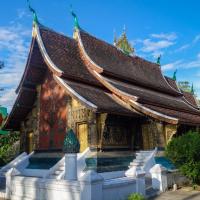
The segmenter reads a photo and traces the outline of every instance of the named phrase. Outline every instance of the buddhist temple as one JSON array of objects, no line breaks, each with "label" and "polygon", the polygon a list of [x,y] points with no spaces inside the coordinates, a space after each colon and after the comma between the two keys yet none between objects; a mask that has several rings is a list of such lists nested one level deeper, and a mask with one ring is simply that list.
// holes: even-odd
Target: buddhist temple
[{"label": "buddhist temple", "polygon": [[30,152],[34,149],[39,150],[61,150],[65,134],[67,129],[73,129],[79,139],[82,151],[88,147],[93,147],[101,151],[108,150],[128,150],[151,149],[157,146],[162,148],[173,135],[179,134],[179,130],[185,127],[194,129],[198,128],[200,121],[200,112],[195,100],[194,96],[190,93],[180,91],[175,80],[163,75],[159,64],[153,63],[135,55],[129,55],[128,50],[133,54],[134,49],[128,46],[127,39],[124,31],[121,37],[114,46],[102,40],[97,38],[76,25],[74,29],[73,38],[60,34],[53,30],[44,26],[35,20],[33,27],[33,33],[31,45],[26,67],[20,83],[16,91],[18,96],[11,112],[5,124],[4,129],[9,130],[20,131],[21,135],[21,149]]},{"label": "buddhist temple", "polygon": [[[91,192],[90,198],[85,197],[90,193],[81,184],[85,181],[92,183],[93,179],[102,184],[99,190],[93,189],[101,193],[96,200],[109,199],[103,194],[109,191],[119,199],[134,191],[145,194],[145,188],[144,176],[149,175],[150,168],[156,164],[152,159],[157,149],[163,150],[171,138],[183,134],[189,130],[199,131],[200,119],[200,111],[193,92],[185,92],[179,89],[176,82],[176,74],[171,78],[163,75],[161,70],[160,59],[155,63],[146,60],[136,55],[133,48],[129,42],[125,30],[119,39],[115,38],[114,45],[108,43],[87,32],[79,25],[77,16],[72,12],[74,19],[74,28],[73,37],[69,37],[47,27],[40,23],[34,10],[30,7],[34,17],[32,33],[32,39],[24,73],[16,90],[17,97],[12,109],[4,124],[3,129],[9,131],[19,131],[21,136],[20,141],[20,150],[22,154],[15,160],[14,169],[5,180],[12,181],[12,192],[9,187],[5,192],[12,199],[28,198],[33,199],[55,199],[58,190],[63,199],[92,200],[95,193]],[[76,146],[77,159],[78,165],[71,165],[69,169],[63,157],[65,152],[72,153],[71,148],[73,141]],[[64,165],[65,171],[76,169],[74,177],[64,175]],[[116,196],[116,188],[125,189],[120,195]],[[0,172],[5,174],[11,165],[4,167]],[[45,195],[40,192],[45,190],[45,194],[50,196],[44,198],[37,195]],[[135,174],[139,163],[144,166]],[[67,133],[69,137],[64,142]],[[88,178],[88,173],[94,178]],[[96,170],[96,174],[89,170]],[[131,162],[136,158],[137,162]],[[61,181],[67,179],[67,183]],[[64,197],[60,192],[64,191]],[[73,198],[68,197],[73,194]],[[128,189],[129,185],[133,186]],[[140,188],[139,184],[143,184]]]}]

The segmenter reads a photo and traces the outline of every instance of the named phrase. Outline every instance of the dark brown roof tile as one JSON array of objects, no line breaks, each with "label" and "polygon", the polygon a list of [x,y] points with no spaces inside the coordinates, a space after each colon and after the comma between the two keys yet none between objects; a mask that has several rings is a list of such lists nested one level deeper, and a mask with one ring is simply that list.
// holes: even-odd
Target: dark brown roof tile
[{"label": "dark brown roof tile", "polygon": [[167,82],[162,74],[160,67],[157,64],[149,62],[139,57],[135,56],[134,57],[128,56],[123,53],[115,47],[105,42],[94,37],[83,31],[80,31],[81,40],[86,51],[90,58],[98,65],[104,69],[104,73],[109,73],[116,77],[122,78],[126,81],[131,81],[139,85],[152,88],[159,91],[164,92],[170,93],[176,95],[180,93],[173,89]]}]

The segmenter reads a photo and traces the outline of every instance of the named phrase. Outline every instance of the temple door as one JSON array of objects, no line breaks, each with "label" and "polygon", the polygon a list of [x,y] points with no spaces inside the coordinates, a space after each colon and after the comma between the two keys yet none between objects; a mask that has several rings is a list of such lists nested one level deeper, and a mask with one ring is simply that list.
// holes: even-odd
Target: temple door
[{"label": "temple door", "polygon": [[142,130],[143,144],[143,149],[145,150],[149,150],[150,148],[150,141],[149,128],[148,124],[143,124],[142,126]]},{"label": "temple door", "polygon": [[27,140],[26,138],[27,142],[27,148],[26,148],[28,153],[31,153],[33,150],[33,133],[32,132],[27,134]]},{"label": "temple door", "polygon": [[78,137],[80,144],[80,152],[83,152],[88,146],[88,124],[86,123],[80,123],[82,124],[78,124],[77,129]]}]

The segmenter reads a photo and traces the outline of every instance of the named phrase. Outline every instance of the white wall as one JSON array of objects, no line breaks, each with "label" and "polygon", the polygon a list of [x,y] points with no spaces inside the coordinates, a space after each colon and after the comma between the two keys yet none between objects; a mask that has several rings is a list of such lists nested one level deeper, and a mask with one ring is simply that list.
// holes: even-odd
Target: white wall
[{"label": "white wall", "polygon": [[[32,200],[89,200],[87,199],[81,199],[81,189],[79,181],[71,181],[47,179],[27,177],[13,176],[12,178],[11,191],[12,195],[11,196],[11,200],[19,200],[23,199]],[[103,181],[98,184],[102,184],[102,187],[97,187],[102,189],[102,191],[92,191],[92,195],[95,196],[90,199],[94,200],[96,199],[95,195],[99,192],[102,193],[102,200],[118,200],[125,199],[131,193],[136,192],[136,180],[132,178],[123,177],[123,178]]]},{"label": "white wall", "polygon": [[126,199],[130,193],[136,192],[136,181],[135,179],[124,177],[126,178],[116,179],[112,179],[114,180],[105,181],[103,185],[103,200],[119,200]]},{"label": "white wall", "polygon": [[21,177],[14,176],[12,179],[12,191],[11,200],[19,200],[23,199],[36,200],[80,200],[80,186],[78,182],[77,181],[71,182],[70,183],[66,181],[62,180],[57,181],[52,179],[53,180],[49,179],[47,180],[39,178]]}]

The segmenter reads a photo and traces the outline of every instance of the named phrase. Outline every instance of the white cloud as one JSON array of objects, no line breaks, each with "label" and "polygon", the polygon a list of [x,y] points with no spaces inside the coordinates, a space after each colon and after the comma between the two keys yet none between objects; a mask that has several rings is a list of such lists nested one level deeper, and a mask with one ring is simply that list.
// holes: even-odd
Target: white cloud
[{"label": "white cloud", "polygon": [[162,39],[171,41],[177,39],[177,37],[176,33],[161,33],[159,34],[151,34],[151,37],[159,39]]},{"label": "white cloud", "polygon": [[0,105],[6,105],[8,109],[9,112],[16,98],[15,90],[13,87],[12,89],[6,90],[0,93],[1,94],[0,99]]},{"label": "white cloud", "polygon": [[176,33],[161,33],[157,34],[153,33],[155,34],[150,34],[149,37],[143,40],[141,39],[134,40],[134,43],[138,44],[140,47],[139,52],[141,52],[147,54],[149,54],[145,56],[149,56],[149,55],[154,58],[158,57],[161,53],[162,56],[165,52],[166,48],[168,48],[172,46],[176,43],[177,36]]},{"label": "white cloud", "polygon": [[164,65],[161,67],[162,71],[174,70],[180,67],[180,66],[182,62],[182,60],[179,60],[171,63],[167,63],[169,64]]},{"label": "white cloud", "polygon": [[190,44],[186,44],[184,45],[183,45],[174,51],[175,52],[180,52],[184,50],[189,48],[190,46]]},{"label": "white cloud", "polygon": [[8,27],[0,27],[0,60],[3,60],[5,63],[5,68],[3,68],[0,72],[0,87],[4,87],[9,89],[7,89],[1,93],[0,98],[0,105],[6,106],[10,109],[12,105],[15,96],[15,89],[18,85],[22,75],[25,65],[28,53],[28,51],[30,43],[31,34],[31,30],[28,30],[24,27],[19,24],[15,25],[12,25]]},{"label": "white cloud", "polygon": [[166,40],[154,41],[153,41],[150,39],[145,39],[143,42],[143,44],[142,51],[147,52],[152,52],[157,51],[171,46],[175,43],[174,42]]},{"label": "white cloud", "polygon": [[196,57],[196,59],[189,61],[180,60],[170,63],[166,64],[162,66],[162,70],[165,71],[176,69],[180,68],[185,69],[196,68],[200,68],[200,53],[198,53]]},{"label": "white cloud", "polygon": [[185,63],[183,68],[189,69],[190,68],[200,68],[200,58],[197,58],[197,59],[187,63]]},{"label": "white cloud", "polygon": [[196,35],[193,41],[193,43],[196,43],[200,41],[200,34],[198,35]]}]

